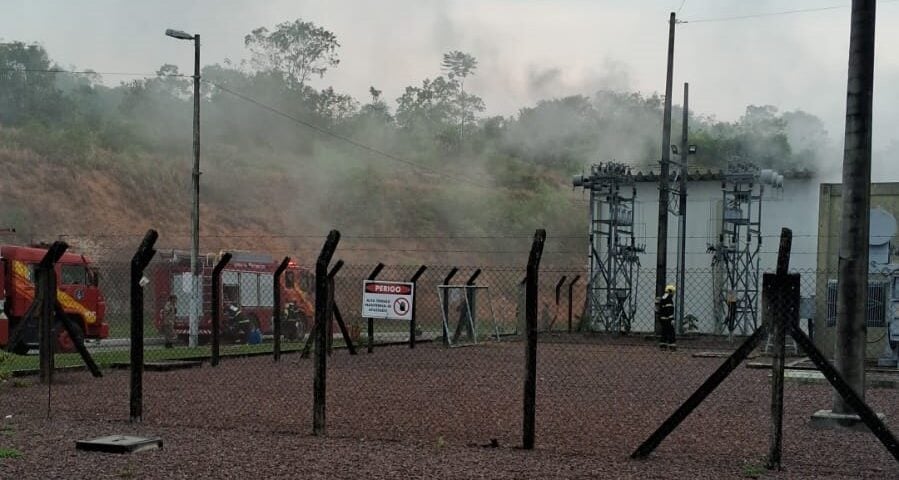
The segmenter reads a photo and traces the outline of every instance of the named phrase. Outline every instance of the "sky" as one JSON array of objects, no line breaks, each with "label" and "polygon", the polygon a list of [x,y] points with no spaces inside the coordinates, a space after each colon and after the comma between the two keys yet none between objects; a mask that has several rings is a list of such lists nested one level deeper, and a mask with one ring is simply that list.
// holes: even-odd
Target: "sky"
[{"label": "sky", "polygon": [[[771,104],[783,111],[801,109],[822,118],[836,147],[841,149],[844,125],[850,13],[849,0],[401,0],[265,0],[155,0],[149,3],[121,0],[0,0],[0,41],[40,42],[60,65],[110,72],[152,72],[165,63],[177,64],[183,72],[192,70],[191,44],[163,36],[166,27],[201,34],[203,63],[238,61],[248,56],[242,38],[254,28],[302,18],[334,31],[340,43],[341,64],[314,83],[318,87],[332,86],[365,102],[371,85],[383,90],[385,99],[394,100],[406,86],[420,84],[422,79],[440,74],[441,55],[448,50],[464,50],[479,59],[479,70],[465,87],[485,100],[488,114],[510,115],[544,98],[593,93],[600,88],[664,94],[669,11],[678,11],[675,46],[674,103],[681,103],[683,82],[690,82],[690,110],[726,121],[737,120],[747,105]],[[877,16],[876,70],[873,144],[875,151],[899,151],[899,28],[899,0],[879,0]],[[805,9],[818,11],[734,19],[726,18]],[[875,174],[893,171],[883,159],[875,165]],[[105,76],[106,83],[117,83],[122,77]]]}]

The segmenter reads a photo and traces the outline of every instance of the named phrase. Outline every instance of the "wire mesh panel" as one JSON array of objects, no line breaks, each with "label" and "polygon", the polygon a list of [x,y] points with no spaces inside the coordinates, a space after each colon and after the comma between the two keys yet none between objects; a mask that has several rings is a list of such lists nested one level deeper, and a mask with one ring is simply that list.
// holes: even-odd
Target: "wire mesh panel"
[{"label": "wire mesh panel", "polygon": [[[462,266],[449,285],[445,281],[452,266],[429,266],[415,283],[414,320],[373,320],[371,337],[362,310],[363,283],[376,266],[350,264],[336,272],[327,373],[327,422],[329,435],[429,445],[517,447],[521,441],[525,346],[522,340],[525,298],[524,269]],[[537,307],[537,448],[558,453],[607,458],[626,458],[721,367],[749,337],[727,326],[727,305],[720,303],[714,269],[688,270],[683,288],[685,320],[678,332],[675,348],[661,349],[654,322],[656,300],[649,289],[638,289],[630,329],[592,324],[584,309],[587,300],[584,269],[547,266],[540,270]],[[205,293],[198,347],[189,347],[186,335],[184,271],[179,264],[158,257],[143,274],[144,367],[143,420],[145,424],[308,434],[312,421],[313,358],[301,355],[310,333],[313,286],[308,267],[296,266],[290,282],[300,291],[294,295],[286,283],[277,288],[271,271],[225,270],[221,284],[221,362],[211,366],[211,292]],[[85,370],[57,373],[50,391],[32,376],[37,366],[36,352],[10,356],[3,365],[20,373],[19,388],[0,388],[0,406],[12,415],[44,415],[48,407],[54,418],[124,420],[129,414],[129,369],[131,327],[129,262],[97,263],[105,311],[99,316],[107,335],[87,340],[88,350],[104,374],[95,379]],[[652,454],[668,460],[688,456],[695,465],[733,465],[734,472],[763,461],[769,428],[772,343],[766,334],[749,355]],[[833,389],[802,349],[790,341],[786,350],[784,457],[794,471],[877,477],[893,470],[886,452],[871,434],[813,429],[811,415],[833,407]],[[865,398],[893,430],[899,429],[898,374],[894,367],[877,367],[877,360],[892,348],[884,322],[867,324],[869,368]],[[830,360],[834,354],[835,329],[828,317],[827,281],[833,272],[801,271],[799,327]],[[282,317],[304,326],[292,331],[282,325],[281,360],[274,362],[273,313],[275,287],[299,310]],[[387,265],[376,276],[381,281],[408,282],[419,267]],[[83,365],[75,353],[56,353],[57,367]],[[235,328],[242,314],[259,336]],[[636,273],[649,280],[656,272],[643,269]],[[228,305],[236,305],[243,313],[228,311]],[[468,325],[476,341],[466,340]],[[471,286],[466,282],[481,270]],[[67,282],[78,277],[69,271]]]}]

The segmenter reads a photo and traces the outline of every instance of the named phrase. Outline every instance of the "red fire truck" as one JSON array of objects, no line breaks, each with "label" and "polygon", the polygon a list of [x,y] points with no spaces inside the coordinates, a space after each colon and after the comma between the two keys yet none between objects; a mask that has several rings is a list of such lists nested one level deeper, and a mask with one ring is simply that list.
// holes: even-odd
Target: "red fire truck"
[{"label": "red fire truck", "polygon": [[[273,275],[279,264],[271,255],[247,252],[232,252],[232,258],[222,272],[220,298],[222,330],[227,319],[229,307],[235,306],[264,334],[271,334],[273,330],[272,318],[273,310]],[[180,342],[186,343],[189,335],[189,320],[191,288],[190,255],[186,251],[159,252],[164,262],[153,271],[155,298],[155,325],[161,333],[163,325],[162,310],[170,295],[176,296],[176,312],[175,330]],[[281,278],[281,292],[282,306],[291,308],[297,313],[299,324],[298,329],[309,331],[314,313],[310,299],[314,281],[310,271],[291,261]],[[224,252],[217,254],[202,255],[198,260],[200,264],[202,291],[202,315],[199,319],[198,332],[201,341],[207,340],[211,335],[212,278],[213,268]]]},{"label": "red fire truck", "polygon": [[[0,249],[2,264],[0,268],[0,301],[3,315],[0,315],[0,346],[18,354],[26,354],[29,348],[37,348],[38,339],[37,321],[21,326],[18,341],[10,345],[10,337],[17,328],[34,300],[35,290],[33,281],[35,269],[47,252],[47,248],[3,245]],[[57,285],[57,300],[65,312],[86,338],[99,339],[109,337],[109,326],[105,321],[106,305],[105,299],[98,285],[98,274],[85,256],[66,252],[56,265]],[[56,325],[54,329],[57,340],[56,352],[71,352],[75,350],[74,343],[62,325]]]}]

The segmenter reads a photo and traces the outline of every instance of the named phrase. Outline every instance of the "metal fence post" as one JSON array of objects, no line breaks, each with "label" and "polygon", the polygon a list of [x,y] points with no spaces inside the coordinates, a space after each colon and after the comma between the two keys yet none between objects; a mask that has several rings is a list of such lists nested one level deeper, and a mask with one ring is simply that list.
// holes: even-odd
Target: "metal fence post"
[{"label": "metal fence post", "polygon": [[545,229],[538,229],[535,233],[530,252],[527,266],[526,297],[526,336],[525,369],[523,415],[523,449],[533,449],[535,441],[536,393],[537,345],[537,323],[539,275],[539,267],[546,236]]},{"label": "metal fence post", "polygon": [[[373,352],[374,335],[374,324],[372,318],[367,318],[367,325],[368,346],[367,350],[369,354]],[[367,278],[368,281],[375,280],[378,275],[384,267],[384,264],[379,262]]]},{"label": "metal fence post", "polygon": [[763,320],[768,326],[773,345],[771,401],[770,408],[772,421],[769,442],[769,453],[766,465],[768,469],[780,469],[782,452],[783,396],[785,361],[785,339],[787,324],[793,322],[793,315],[798,316],[798,306],[800,293],[799,286],[800,278],[798,274],[792,275],[788,274],[792,234],[791,229],[783,228],[781,233],[777,269],[775,275],[767,274],[763,275],[763,293],[764,315]]},{"label": "metal fence post", "polygon": [[326,322],[330,320],[333,301],[333,296],[328,275],[328,266],[340,240],[340,233],[336,230],[330,231],[316,263],[315,270],[316,289],[315,294],[315,329],[313,333],[316,338],[314,356],[313,407],[313,435],[322,436],[326,434],[326,383],[327,367],[326,336]]},{"label": "metal fence post", "polygon": [[220,338],[221,316],[221,278],[222,272],[225,267],[230,261],[232,257],[232,253],[226,252],[222,256],[213,269],[211,283],[212,295],[211,315],[212,313],[211,358],[211,366],[217,366],[220,361]]},{"label": "metal fence post", "polygon": [[51,384],[53,372],[55,368],[53,328],[53,323],[55,318],[57,295],[55,265],[69,247],[66,243],[57,241],[52,244],[38,265],[35,273],[36,281],[35,304],[39,312],[38,319],[40,379],[41,383]]},{"label": "metal fence post", "polygon": [[567,319],[568,321],[567,330],[569,334],[572,333],[573,303],[573,292],[574,286],[580,279],[580,275],[576,275],[569,284],[568,289],[568,312]]},{"label": "metal fence post", "polygon": [[273,357],[276,362],[280,360],[281,350],[281,325],[282,321],[281,276],[288,266],[291,259],[286,255],[274,273],[273,280],[273,333],[274,337],[273,344]]},{"label": "metal fence post", "polygon": [[[461,331],[464,325],[471,341],[475,341],[476,338],[475,333],[474,319],[473,318],[476,314],[474,289],[470,288],[464,288],[465,301],[467,304],[468,321],[466,323],[463,318],[465,314],[464,311],[460,316],[459,321],[454,332],[452,343],[455,344],[461,334]],[[474,271],[465,284],[467,287],[474,286],[477,279],[481,273],[481,269],[479,268]]]},{"label": "metal fence post", "polygon": [[129,416],[130,422],[142,422],[142,378],[144,367],[144,299],[142,282],[144,271],[156,253],[154,246],[158,238],[158,233],[151,229],[146,234],[131,261],[130,280],[130,311],[131,315],[130,342],[130,389]]},{"label": "metal fence post", "polygon": [[[448,328],[449,310],[449,289],[444,289],[442,302],[443,318],[448,321],[443,322],[443,342],[445,346],[448,346],[450,341]],[[449,285],[449,283],[458,271],[458,268],[452,267],[443,281],[443,285]]]},{"label": "metal fence post", "polygon": [[409,348],[414,350],[416,341],[416,332],[417,328],[416,321],[416,299],[418,296],[417,287],[416,283],[421,276],[427,269],[427,265],[421,265],[409,280],[413,285],[414,294],[411,309],[411,315],[409,337]]}]

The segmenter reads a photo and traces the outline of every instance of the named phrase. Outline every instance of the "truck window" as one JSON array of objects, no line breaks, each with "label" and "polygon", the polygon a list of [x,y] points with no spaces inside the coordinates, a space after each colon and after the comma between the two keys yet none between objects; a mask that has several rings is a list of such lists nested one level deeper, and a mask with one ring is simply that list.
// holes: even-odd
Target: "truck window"
[{"label": "truck window", "polygon": [[251,307],[259,306],[258,281],[259,274],[248,272],[240,272],[240,304],[245,307]]},{"label": "truck window", "polygon": [[61,265],[61,285],[87,285],[87,272],[84,265]]},{"label": "truck window", "polygon": [[263,273],[258,275],[259,306],[264,307],[272,307],[274,303],[273,287],[274,279],[273,274],[269,273]]}]

